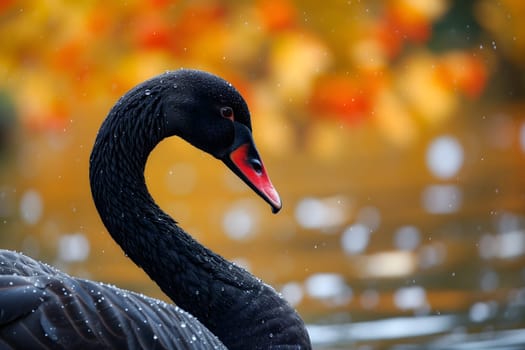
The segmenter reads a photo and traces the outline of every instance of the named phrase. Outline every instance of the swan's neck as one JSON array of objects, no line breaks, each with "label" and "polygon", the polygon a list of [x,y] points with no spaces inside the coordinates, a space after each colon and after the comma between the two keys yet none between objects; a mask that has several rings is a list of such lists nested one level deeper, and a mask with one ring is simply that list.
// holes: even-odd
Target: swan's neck
[{"label": "swan's neck", "polygon": [[[228,348],[242,347],[247,337],[264,347],[270,344],[297,344],[301,338],[307,338],[302,321],[291,307],[270,288],[255,278],[251,274],[220,257],[198,243],[178,226],[175,221],[157,206],[147,190],[144,178],[144,168],[149,153],[162,138],[160,125],[144,125],[152,121],[133,120],[133,125],[117,112],[112,111],[99,132],[91,157],[90,176],[93,198],[103,222],[113,238],[131,259],[145,271],[176,304],[195,316],[223,341]],[[158,135],[147,134],[146,130],[154,130]]]}]

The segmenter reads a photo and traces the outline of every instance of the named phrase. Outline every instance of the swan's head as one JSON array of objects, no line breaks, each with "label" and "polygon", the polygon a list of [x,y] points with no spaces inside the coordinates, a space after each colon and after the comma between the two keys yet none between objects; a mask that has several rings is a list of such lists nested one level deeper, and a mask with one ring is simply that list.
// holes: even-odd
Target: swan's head
[{"label": "swan's head", "polygon": [[168,72],[153,79],[161,86],[159,91],[162,95],[161,105],[165,126],[165,136],[178,135],[191,144],[221,160],[259,195],[270,204],[274,212],[278,212],[282,206],[280,198],[271,182],[253,141],[249,111],[246,103],[238,91],[228,82],[214,75],[200,71],[184,69],[172,72]]}]

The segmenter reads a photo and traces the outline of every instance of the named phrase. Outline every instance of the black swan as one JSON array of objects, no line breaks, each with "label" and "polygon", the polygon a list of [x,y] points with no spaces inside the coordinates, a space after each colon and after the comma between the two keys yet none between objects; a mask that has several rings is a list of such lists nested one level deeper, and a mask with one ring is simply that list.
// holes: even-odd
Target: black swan
[{"label": "black swan", "polygon": [[144,169],[149,153],[165,137],[178,135],[193,145],[221,160],[277,211],[281,208],[280,198],[269,180],[252,139],[250,116],[245,101],[233,86],[219,77],[201,71],[181,69],[159,75],[135,87],[122,97],[111,110],[99,130],[90,159],[90,184],[95,205],[109,233],[131,259],[144,270],[177,305],[172,305],[102,283],[75,278],[21,254],[5,250],[0,252],[0,349],[311,349],[310,340],[302,320],[291,306],[273,289],[246,271],[199,244],[170,217],[157,206],[147,190],[144,177]]}]

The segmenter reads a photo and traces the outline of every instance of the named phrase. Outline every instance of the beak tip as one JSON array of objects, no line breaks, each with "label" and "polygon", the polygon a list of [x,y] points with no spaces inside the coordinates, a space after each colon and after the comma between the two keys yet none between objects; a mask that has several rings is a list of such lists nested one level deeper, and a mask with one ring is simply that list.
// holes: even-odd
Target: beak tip
[{"label": "beak tip", "polygon": [[271,206],[273,215],[279,212],[280,211],[282,207],[282,203],[281,199],[279,195],[273,186],[273,185],[270,184],[270,188],[266,188],[264,192],[267,201]]}]

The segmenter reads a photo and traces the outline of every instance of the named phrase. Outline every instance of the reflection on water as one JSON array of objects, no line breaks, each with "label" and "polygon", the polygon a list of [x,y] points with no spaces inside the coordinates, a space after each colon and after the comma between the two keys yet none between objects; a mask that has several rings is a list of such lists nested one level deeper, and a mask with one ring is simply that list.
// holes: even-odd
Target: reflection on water
[{"label": "reflection on water", "polygon": [[[309,325],[308,329],[315,349],[347,349],[370,350],[374,349],[411,350],[487,350],[491,349],[498,350],[525,350],[525,330],[520,329],[504,330],[497,329],[471,334],[469,330],[469,320],[463,315],[449,315],[414,317],[402,317],[366,322],[361,322],[345,324],[323,325]],[[522,318],[525,314],[523,306],[519,311],[513,309],[513,313],[520,313]],[[502,323],[508,323],[503,318]]]},{"label": "reflection on water", "polygon": [[344,345],[364,343],[370,344],[391,340],[409,338],[414,338],[438,334],[449,331],[459,324],[459,316],[428,316],[416,318],[412,317],[385,319],[376,321],[331,325],[309,325],[308,329],[312,339],[313,344],[320,347],[329,345],[330,346]]}]

